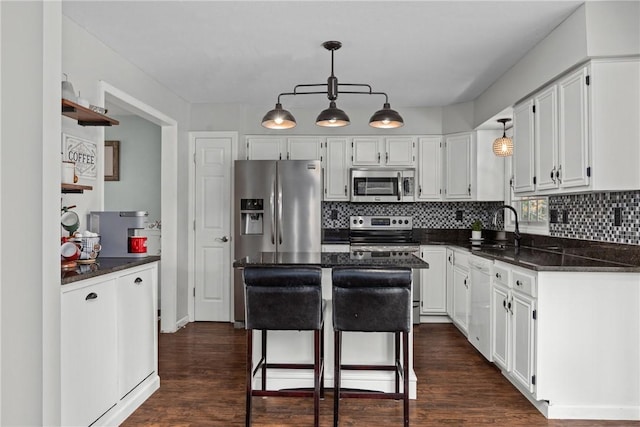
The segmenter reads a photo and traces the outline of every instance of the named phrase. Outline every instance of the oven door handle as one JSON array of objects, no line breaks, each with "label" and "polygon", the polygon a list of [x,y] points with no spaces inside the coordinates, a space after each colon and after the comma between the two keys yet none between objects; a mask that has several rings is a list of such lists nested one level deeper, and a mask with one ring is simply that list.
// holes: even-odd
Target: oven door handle
[{"label": "oven door handle", "polygon": [[401,201],[402,189],[402,175],[399,171],[397,174],[398,185],[397,188],[397,200],[400,201]]}]

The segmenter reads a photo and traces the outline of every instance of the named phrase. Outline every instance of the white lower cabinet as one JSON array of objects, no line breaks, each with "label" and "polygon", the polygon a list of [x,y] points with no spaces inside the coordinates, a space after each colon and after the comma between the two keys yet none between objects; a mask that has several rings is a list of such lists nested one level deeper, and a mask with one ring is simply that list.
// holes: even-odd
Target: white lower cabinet
[{"label": "white lower cabinet", "polygon": [[61,361],[61,404],[62,408],[61,423],[68,426],[88,426],[115,405],[118,399],[117,390],[117,357],[116,294],[115,280],[108,280],[78,288],[70,292],[63,292],[61,300],[61,326],[62,330]]},{"label": "white lower cabinet", "polygon": [[429,264],[429,268],[420,270],[420,284],[421,288],[420,301],[420,313],[426,315],[443,315],[447,313],[446,252],[446,248],[441,246],[421,246],[420,251],[421,258]]},{"label": "white lower cabinet", "polygon": [[470,280],[468,260],[469,256],[468,252],[454,251],[453,268],[453,274],[452,289],[453,293],[452,300],[452,318],[453,322],[466,336],[468,332],[470,301]]},{"label": "white lower cabinet", "polygon": [[118,396],[122,398],[150,375],[154,372],[157,348],[156,341],[155,326],[156,322],[154,298],[154,280],[152,268],[129,274],[118,278],[117,318],[118,326]]},{"label": "white lower cabinet", "polygon": [[118,425],[159,387],[157,367],[157,261],[139,266],[61,286],[61,424],[67,426]]}]

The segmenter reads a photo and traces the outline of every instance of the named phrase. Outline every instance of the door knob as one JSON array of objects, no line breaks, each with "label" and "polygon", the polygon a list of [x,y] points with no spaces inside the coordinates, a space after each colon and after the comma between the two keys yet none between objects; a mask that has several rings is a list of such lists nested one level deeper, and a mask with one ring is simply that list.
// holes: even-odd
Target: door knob
[{"label": "door knob", "polygon": [[223,242],[227,242],[230,240],[226,237],[228,236],[224,236],[221,238],[216,238],[216,240]]}]

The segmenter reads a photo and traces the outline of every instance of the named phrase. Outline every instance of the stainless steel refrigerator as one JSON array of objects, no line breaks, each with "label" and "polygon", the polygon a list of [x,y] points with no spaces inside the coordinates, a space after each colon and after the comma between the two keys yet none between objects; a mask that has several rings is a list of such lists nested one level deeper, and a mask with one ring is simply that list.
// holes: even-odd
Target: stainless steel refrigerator
[{"label": "stainless steel refrigerator", "polygon": [[[235,260],[259,252],[321,252],[321,226],[322,174],[320,161],[284,160],[277,161],[259,160],[237,160],[235,164],[234,220],[235,224]],[[236,327],[244,324],[244,296],[242,271],[236,269],[234,273],[234,315]]]}]

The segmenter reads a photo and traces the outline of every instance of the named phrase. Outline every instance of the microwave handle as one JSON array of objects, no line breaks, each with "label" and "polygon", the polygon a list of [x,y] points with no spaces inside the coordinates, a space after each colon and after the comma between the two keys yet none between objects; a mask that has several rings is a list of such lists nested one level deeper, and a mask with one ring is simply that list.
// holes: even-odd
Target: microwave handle
[{"label": "microwave handle", "polygon": [[397,196],[398,201],[401,201],[402,191],[403,193],[402,179],[402,175],[399,171],[397,174],[398,183],[398,187]]}]

